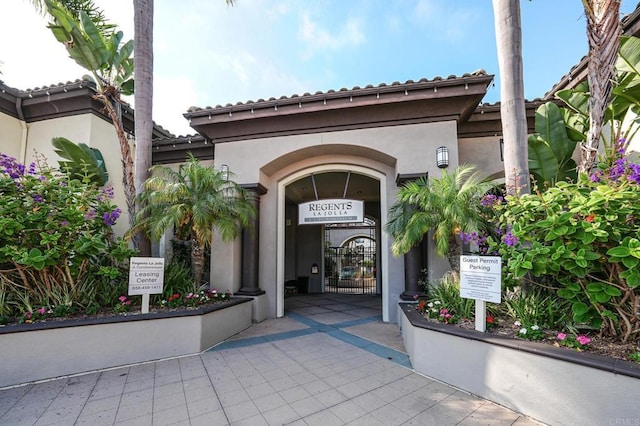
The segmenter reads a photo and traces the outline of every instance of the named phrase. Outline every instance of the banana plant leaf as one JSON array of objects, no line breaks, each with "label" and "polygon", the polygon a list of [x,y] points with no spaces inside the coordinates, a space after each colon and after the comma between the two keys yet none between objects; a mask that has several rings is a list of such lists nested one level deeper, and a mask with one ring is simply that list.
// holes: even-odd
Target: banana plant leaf
[{"label": "banana plant leaf", "polygon": [[546,141],[537,135],[531,135],[528,140],[528,163],[530,172],[540,178],[543,182],[538,182],[538,186],[543,186],[543,183],[548,183],[555,182],[559,171],[559,163],[553,150]]},{"label": "banana plant leaf", "polygon": [[63,159],[59,161],[60,169],[64,172],[68,174],[74,179],[82,180],[86,178],[99,186],[105,185],[109,178],[103,157],[101,153],[98,149],[92,148],[83,143],[76,144],[66,138],[60,137],[52,138],[52,144],[55,148],[55,152]]},{"label": "banana plant leaf", "polygon": [[575,142],[568,137],[566,127],[561,110],[555,103],[547,102],[539,107],[536,111],[535,124],[536,131],[543,140],[547,141],[553,151],[558,162],[563,162],[564,158],[570,157],[575,149]]}]

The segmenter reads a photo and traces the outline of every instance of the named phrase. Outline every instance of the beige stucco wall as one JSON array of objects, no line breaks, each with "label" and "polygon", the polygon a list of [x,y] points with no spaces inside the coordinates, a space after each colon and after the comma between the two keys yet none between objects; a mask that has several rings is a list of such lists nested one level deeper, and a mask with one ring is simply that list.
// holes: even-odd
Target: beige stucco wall
[{"label": "beige stucco wall", "polygon": [[482,173],[487,177],[501,174],[504,178],[504,165],[500,155],[500,136],[493,137],[464,138],[458,141],[460,164],[475,164]]},{"label": "beige stucco wall", "polygon": [[12,157],[20,159],[21,155],[21,148],[23,136],[26,131],[26,125],[23,129],[23,123],[19,120],[11,116],[1,113],[0,114],[0,127],[1,131],[0,144],[0,152]]},{"label": "beige stucco wall", "polygon": [[[283,281],[285,277],[278,277],[278,263],[285,260],[277,258],[279,250],[285,251],[278,244],[278,211],[285,206],[279,206],[279,191],[283,190],[280,184],[295,174],[314,168],[325,167],[324,171],[335,170],[349,170],[354,167],[362,167],[384,177],[384,184],[381,188],[381,210],[386,213],[394,200],[398,189],[395,182],[398,174],[428,173],[432,176],[441,176],[441,170],[437,168],[435,158],[436,147],[448,146],[450,167],[458,165],[458,147],[456,122],[452,121],[409,125],[266,138],[216,144],[215,168],[225,163],[235,175],[235,180],[242,184],[261,183],[268,191],[261,197],[260,214],[260,241],[259,284],[261,289],[267,292],[269,304],[269,316],[274,317],[277,313],[279,280]],[[381,246],[388,260],[383,271],[383,301],[386,305],[387,321],[395,322],[397,318],[397,299],[404,290],[404,259],[390,254],[391,241],[385,237],[386,245]],[[212,251],[212,282],[223,288],[235,288],[239,287],[240,260],[236,244],[223,244],[217,241]],[[289,155],[292,160],[270,174],[265,173],[264,167],[273,161]],[[361,147],[370,150],[371,155],[364,154],[356,156],[345,153],[345,146]],[[300,158],[290,153],[316,147],[316,156]],[[386,153],[393,161],[381,162],[375,152]],[[430,262],[436,267],[441,261],[430,249]]]},{"label": "beige stucco wall", "polygon": [[262,167],[272,161],[290,152],[308,147],[335,144],[345,144],[365,147],[383,152],[397,159],[397,173],[423,173],[427,171],[436,172],[438,170],[435,164],[435,151],[438,146],[448,146],[450,164],[455,165],[458,161],[456,131],[456,122],[444,122],[408,125],[301,135],[266,138],[218,144],[215,149],[216,165],[227,164],[235,174],[237,183],[255,183],[259,181],[259,175]]}]

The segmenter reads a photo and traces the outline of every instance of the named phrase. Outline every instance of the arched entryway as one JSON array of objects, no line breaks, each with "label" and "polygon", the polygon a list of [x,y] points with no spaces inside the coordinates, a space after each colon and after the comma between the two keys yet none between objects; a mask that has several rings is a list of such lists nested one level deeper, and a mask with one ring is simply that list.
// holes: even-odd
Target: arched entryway
[{"label": "arched entryway", "polygon": [[[336,271],[329,267],[325,256],[333,241],[326,241],[327,235],[326,230],[332,226],[298,224],[297,207],[300,203],[330,198],[363,200],[367,221],[351,226],[366,229],[365,236],[353,232],[350,238],[345,238],[337,243],[349,246],[352,239],[355,246],[360,245],[361,252],[375,250],[368,259],[351,257],[348,266],[354,269],[353,276],[363,277],[367,275],[367,284],[373,284],[374,294],[382,294],[383,320],[388,314],[388,299],[386,266],[388,262],[388,253],[379,249],[388,245],[387,237],[381,230],[381,224],[386,222],[387,201],[386,192],[379,189],[386,186],[386,176],[381,172],[365,167],[348,164],[327,164],[307,168],[287,176],[278,183],[277,280],[277,316],[284,316],[285,282],[305,280],[305,289],[311,293],[322,293],[331,290],[325,278],[335,275]],[[364,244],[364,238],[371,239],[368,244]]]}]

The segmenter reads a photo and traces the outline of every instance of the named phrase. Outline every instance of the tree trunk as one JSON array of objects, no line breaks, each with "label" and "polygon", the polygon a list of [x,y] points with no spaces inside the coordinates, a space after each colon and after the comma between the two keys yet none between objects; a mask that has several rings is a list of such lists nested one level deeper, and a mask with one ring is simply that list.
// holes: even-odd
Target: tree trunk
[{"label": "tree trunk", "polygon": [[[153,21],[154,5],[153,0],[134,0],[134,63],[135,135],[136,144],[135,183],[136,193],[138,194],[144,190],[143,184],[149,178],[149,170],[152,165],[152,134],[153,130],[152,111],[153,87]],[[149,238],[142,232],[135,234],[134,239],[141,256],[151,256],[151,244]]]},{"label": "tree trunk", "polygon": [[527,126],[524,93],[522,54],[522,35],[519,0],[492,0],[493,5],[498,59],[499,64],[501,99],[501,118],[503,131],[505,180],[508,195],[513,195],[530,193],[528,162],[527,135]]},{"label": "tree trunk", "polygon": [[193,238],[192,240],[191,253],[192,273],[193,271],[195,286],[199,290],[202,284],[202,277],[204,269],[205,260],[204,259],[204,247],[197,239]]},{"label": "tree trunk", "polygon": [[[599,143],[604,120],[605,112],[609,97],[611,93],[615,76],[615,63],[617,58],[621,28],[619,14],[620,0],[583,0],[584,9],[587,20],[587,34],[589,43],[588,80],[590,94],[589,101],[589,129],[586,142],[581,145],[581,161],[578,167],[579,173],[590,173],[597,157]],[[612,144],[617,141],[610,141]]]},{"label": "tree trunk", "polygon": [[448,260],[450,264],[452,271],[459,275],[460,268],[460,264],[461,246],[459,245],[455,235],[451,234],[449,238],[449,249],[447,255]]},{"label": "tree trunk", "polygon": [[134,223],[135,209],[135,195],[134,172],[134,164],[129,143],[120,118],[117,113],[114,105],[109,97],[104,92],[99,92],[94,95],[95,99],[103,103],[106,112],[113,124],[119,141],[123,170],[123,186],[129,217],[129,225],[132,227]]}]

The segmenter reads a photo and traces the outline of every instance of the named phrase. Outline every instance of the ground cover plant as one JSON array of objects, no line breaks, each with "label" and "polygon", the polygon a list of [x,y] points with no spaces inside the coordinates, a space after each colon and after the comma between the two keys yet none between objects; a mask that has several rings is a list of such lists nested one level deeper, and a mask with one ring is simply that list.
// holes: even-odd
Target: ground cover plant
[{"label": "ground cover plant", "polygon": [[[601,334],[596,330],[583,324],[577,324],[572,320],[570,303],[557,297],[552,290],[541,287],[534,287],[525,293],[519,287],[504,291],[502,304],[487,303],[486,332],[493,335],[514,339],[534,341],[546,345],[566,348],[570,350],[593,353],[607,357],[636,362],[640,362],[640,346],[634,342],[622,343],[610,337]],[[448,274],[444,279],[428,287],[428,291],[420,297],[415,307],[427,321],[442,323],[471,330],[475,329],[475,302],[470,299],[460,298],[459,283],[455,274]]]}]

